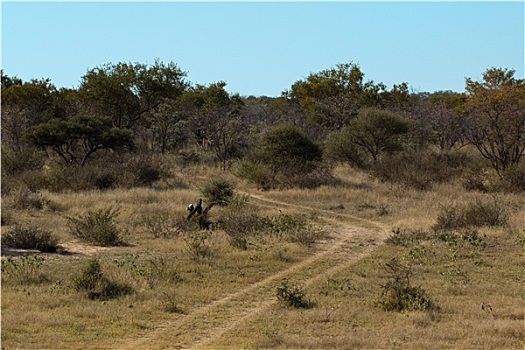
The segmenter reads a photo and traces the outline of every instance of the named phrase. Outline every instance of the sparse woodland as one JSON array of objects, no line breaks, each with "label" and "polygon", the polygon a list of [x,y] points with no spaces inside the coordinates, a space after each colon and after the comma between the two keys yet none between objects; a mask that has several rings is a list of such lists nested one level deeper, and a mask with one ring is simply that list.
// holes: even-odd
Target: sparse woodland
[{"label": "sparse woodland", "polygon": [[[87,71],[76,89],[57,88],[47,79],[27,81],[2,73],[1,134],[2,348],[21,349],[301,348],[366,349],[522,349],[525,345],[524,319],[525,171],[525,81],[508,68],[488,68],[479,82],[467,77],[464,92],[413,93],[404,81],[390,88],[369,80],[355,63],[340,64],[297,81],[278,97],[241,96],[228,93],[224,81],[203,85],[186,81],[187,73],[174,63],[156,62],[152,66],[138,63],[107,64]],[[199,205],[202,198],[202,210],[187,210],[189,204]]]}]

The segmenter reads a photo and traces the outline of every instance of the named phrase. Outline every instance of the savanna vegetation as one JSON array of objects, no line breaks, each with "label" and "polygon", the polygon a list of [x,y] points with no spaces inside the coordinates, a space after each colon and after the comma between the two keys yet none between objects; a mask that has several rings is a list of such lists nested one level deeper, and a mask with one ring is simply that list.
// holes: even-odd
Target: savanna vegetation
[{"label": "savanna vegetation", "polygon": [[[2,74],[2,214],[2,347],[8,349],[306,348],[521,349],[525,344],[524,280],[525,210],[525,82],[511,69],[491,68],[484,71],[482,82],[466,78],[465,92],[412,93],[405,82],[390,88],[366,79],[358,64],[340,64],[298,81],[276,98],[228,94],[224,81],[202,86],[186,80],[187,74],[174,63],[156,62],[151,65],[126,63],[108,64],[88,70],[77,89],[56,88],[49,79],[27,81]],[[187,207],[201,198],[207,210],[188,212]]]}]

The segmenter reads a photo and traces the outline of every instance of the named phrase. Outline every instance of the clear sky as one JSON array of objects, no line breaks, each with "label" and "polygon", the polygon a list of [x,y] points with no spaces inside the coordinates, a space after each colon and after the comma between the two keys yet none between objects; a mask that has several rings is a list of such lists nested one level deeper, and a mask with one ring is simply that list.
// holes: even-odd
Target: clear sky
[{"label": "clear sky", "polygon": [[6,74],[28,80],[34,78],[49,78],[58,87],[78,87],[81,78],[88,70],[106,63],[126,62],[152,64],[157,58],[166,63],[173,61],[184,71],[188,72],[188,80],[193,83],[207,84],[223,80],[227,82],[227,91],[247,96],[278,96],[296,81],[340,63],[353,62],[359,64],[367,80],[385,83],[389,89],[394,85],[406,81],[414,92],[446,90],[464,91],[465,76],[478,80],[488,67],[515,68],[517,77],[524,77],[524,2],[225,2],[16,2],[2,1],[2,68]]}]

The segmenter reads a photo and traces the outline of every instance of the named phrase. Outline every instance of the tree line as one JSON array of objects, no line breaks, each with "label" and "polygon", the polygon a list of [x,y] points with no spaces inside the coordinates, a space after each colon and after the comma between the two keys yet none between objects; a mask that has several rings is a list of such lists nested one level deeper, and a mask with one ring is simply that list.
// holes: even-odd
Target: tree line
[{"label": "tree line", "polygon": [[208,155],[207,160],[215,163],[225,170],[236,164],[235,171],[265,188],[294,183],[299,177],[340,162],[368,170],[395,154],[406,153],[418,154],[430,151],[447,154],[468,145],[472,146],[498,175],[517,166],[525,152],[525,81],[515,77],[515,70],[491,67],[484,72],[482,82],[466,78],[464,92],[441,91],[429,93],[411,93],[407,83],[401,83],[389,89],[383,84],[366,79],[359,65],[352,63],[340,64],[297,81],[277,98],[246,96],[227,93],[224,81],[204,85],[188,82],[186,73],[176,63],[158,61],[150,65],[135,63],[110,63],[91,69],[82,77],[78,88],[56,88],[49,79],[24,80],[2,74],[2,98],[1,105],[3,174],[14,174],[45,162],[70,167],[82,167],[101,157],[123,157],[132,154],[163,154]]}]

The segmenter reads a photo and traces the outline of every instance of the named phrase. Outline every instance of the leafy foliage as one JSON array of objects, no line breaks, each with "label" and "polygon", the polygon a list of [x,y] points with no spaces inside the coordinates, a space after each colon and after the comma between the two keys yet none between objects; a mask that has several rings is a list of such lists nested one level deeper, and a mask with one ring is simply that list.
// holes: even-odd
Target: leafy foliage
[{"label": "leafy foliage", "polygon": [[57,252],[59,247],[57,238],[52,236],[51,232],[29,224],[16,224],[14,228],[4,235],[2,237],[2,245],[13,248],[28,249],[35,249],[44,252]]},{"label": "leafy foliage", "polygon": [[120,231],[114,220],[119,214],[118,208],[114,210],[112,207],[108,207],[95,211],[89,211],[86,215],[78,217],[79,218],[68,217],[71,233],[75,236],[89,243],[101,246],[115,246],[122,245],[123,243],[120,237]]},{"label": "leafy foliage", "polygon": [[228,204],[232,199],[234,195],[234,188],[232,184],[228,181],[224,179],[219,177],[210,179],[201,189],[202,195],[211,202],[216,202],[222,205]]}]

